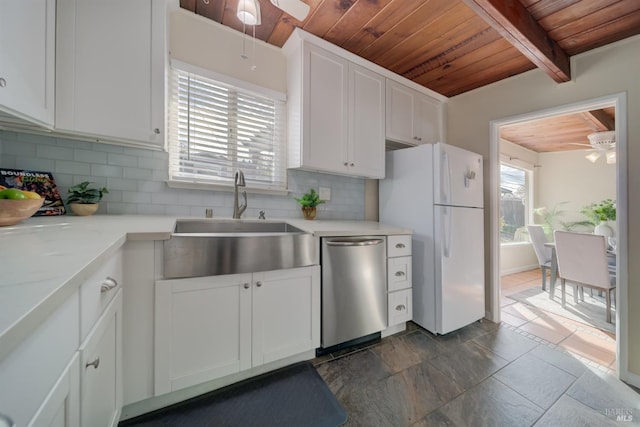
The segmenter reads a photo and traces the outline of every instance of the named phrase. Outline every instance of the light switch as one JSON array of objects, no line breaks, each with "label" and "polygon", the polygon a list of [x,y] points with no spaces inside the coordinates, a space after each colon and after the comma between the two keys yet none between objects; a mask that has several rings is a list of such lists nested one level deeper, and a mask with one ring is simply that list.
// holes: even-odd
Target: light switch
[{"label": "light switch", "polygon": [[330,188],[323,187],[319,187],[319,195],[320,199],[325,201],[329,201],[331,197],[331,192]]}]

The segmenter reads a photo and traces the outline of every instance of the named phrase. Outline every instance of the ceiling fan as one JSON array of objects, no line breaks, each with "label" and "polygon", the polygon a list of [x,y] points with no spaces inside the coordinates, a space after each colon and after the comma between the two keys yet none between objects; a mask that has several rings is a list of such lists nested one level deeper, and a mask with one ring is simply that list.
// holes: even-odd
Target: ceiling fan
[{"label": "ceiling fan", "polygon": [[591,148],[585,158],[593,163],[594,163],[605,153],[607,163],[612,164],[616,162],[616,152],[615,148],[616,144],[615,139],[615,131],[603,131],[590,134],[586,136],[589,140],[589,144],[577,143],[571,143],[569,144],[583,146]]},{"label": "ceiling fan", "polygon": [[309,5],[300,0],[269,0],[272,4],[286,13],[290,15],[299,21],[304,21],[308,14],[310,9]]},{"label": "ceiling fan", "polygon": [[[238,0],[237,11],[238,18],[243,24],[252,26],[261,25],[261,19],[260,4],[258,0]],[[310,9],[309,5],[300,0],[269,0],[273,5],[300,21],[303,21],[307,16]]]}]

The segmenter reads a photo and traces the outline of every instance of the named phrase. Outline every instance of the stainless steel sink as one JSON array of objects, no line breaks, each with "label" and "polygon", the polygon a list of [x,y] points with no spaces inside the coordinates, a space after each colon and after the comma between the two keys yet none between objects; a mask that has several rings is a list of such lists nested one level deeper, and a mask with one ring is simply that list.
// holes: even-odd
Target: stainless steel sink
[{"label": "stainless steel sink", "polygon": [[211,233],[216,234],[227,234],[268,233],[303,233],[303,231],[284,222],[252,221],[248,221],[202,220],[177,220],[174,230],[174,234],[207,234]]},{"label": "stainless steel sink", "polygon": [[163,243],[164,265],[164,278],[181,278],[257,272],[293,268],[319,264],[319,257],[316,239],[310,234],[283,222],[224,220],[178,220],[171,238]]}]

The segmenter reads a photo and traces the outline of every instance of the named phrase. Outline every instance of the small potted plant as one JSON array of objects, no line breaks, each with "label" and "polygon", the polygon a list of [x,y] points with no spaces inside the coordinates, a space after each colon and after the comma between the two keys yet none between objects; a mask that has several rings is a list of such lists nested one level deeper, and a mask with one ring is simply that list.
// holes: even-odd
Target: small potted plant
[{"label": "small potted plant", "polygon": [[79,216],[86,216],[94,214],[98,209],[100,200],[101,200],[104,194],[108,193],[107,187],[97,188],[89,188],[90,182],[85,181],[79,184],[72,186],[68,189],[68,196],[66,202],[74,213]]},{"label": "small potted plant", "polygon": [[305,193],[301,198],[294,198],[301,206],[302,212],[305,219],[309,220],[313,220],[316,216],[317,206],[325,201],[320,199],[318,194],[314,189],[310,189],[309,192]]},{"label": "small potted plant", "polygon": [[581,211],[588,219],[591,222],[595,225],[594,234],[603,235],[607,237],[613,237],[613,229],[606,223],[609,221],[616,221],[616,205],[614,200],[610,199],[606,199],[598,203],[593,203],[584,207]]}]

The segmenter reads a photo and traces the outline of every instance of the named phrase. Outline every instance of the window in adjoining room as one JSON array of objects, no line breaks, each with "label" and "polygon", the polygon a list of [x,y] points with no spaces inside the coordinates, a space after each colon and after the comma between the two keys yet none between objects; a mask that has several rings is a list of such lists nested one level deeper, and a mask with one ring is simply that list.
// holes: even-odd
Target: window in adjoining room
[{"label": "window in adjoining room", "polygon": [[532,219],[531,204],[531,196],[532,192],[531,185],[532,180],[531,178],[532,172],[519,166],[501,163],[500,170],[500,231],[501,243],[509,242],[528,241],[528,237],[526,233],[526,224],[530,223]]}]

